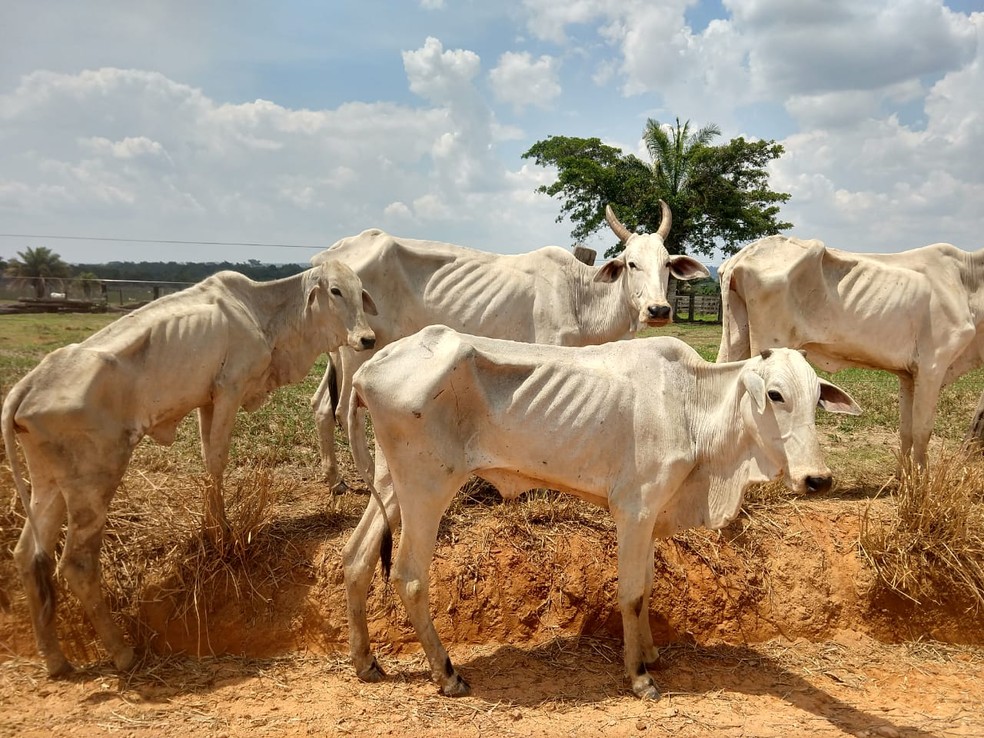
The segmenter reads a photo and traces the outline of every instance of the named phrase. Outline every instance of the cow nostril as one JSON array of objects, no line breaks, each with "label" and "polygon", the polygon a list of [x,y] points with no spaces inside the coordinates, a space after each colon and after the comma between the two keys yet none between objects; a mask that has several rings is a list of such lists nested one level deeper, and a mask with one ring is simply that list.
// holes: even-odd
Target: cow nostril
[{"label": "cow nostril", "polygon": [[650,316],[655,319],[665,319],[669,317],[670,313],[670,307],[667,305],[650,305],[647,309]]},{"label": "cow nostril", "polygon": [[374,336],[363,336],[360,340],[362,346],[366,349],[375,347],[376,340]]},{"label": "cow nostril", "polygon": [[828,475],[823,476],[807,476],[805,480],[807,491],[811,493],[825,493],[832,487],[832,477]]}]

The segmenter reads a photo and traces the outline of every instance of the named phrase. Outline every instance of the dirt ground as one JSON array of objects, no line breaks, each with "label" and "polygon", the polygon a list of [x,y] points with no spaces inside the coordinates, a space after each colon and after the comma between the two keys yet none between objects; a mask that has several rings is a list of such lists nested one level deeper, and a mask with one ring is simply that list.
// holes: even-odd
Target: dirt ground
[{"label": "dirt ground", "polygon": [[[439,696],[394,591],[377,576],[370,602],[371,637],[388,678],[379,684],[361,683],[348,663],[339,551],[369,498],[357,493],[326,502],[313,482],[302,480],[285,491],[238,559],[190,577],[184,567],[197,540],[195,531],[178,527],[150,554],[139,554],[124,525],[145,525],[141,489],[159,512],[161,481],[145,470],[123,492],[131,498],[111,522],[104,559],[109,596],[142,660],[129,675],[117,675],[65,597],[60,625],[70,657],[82,668],[68,681],[49,681],[34,651],[21,593],[8,563],[0,572],[0,736],[253,736],[257,735],[528,736],[984,736],[984,615],[953,594],[918,605],[878,587],[858,548],[861,519],[884,514],[891,502],[845,491],[822,500],[794,499],[751,506],[724,532],[695,531],[658,543],[651,622],[663,655],[653,671],[664,696],[645,703],[632,696],[622,675],[620,619],[615,602],[614,530],[605,514],[547,496],[509,505],[477,498],[455,509],[441,535],[432,574],[432,607],[438,630],[474,694],[453,700]],[[149,560],[145,571],[134,572],[136,558]],[[6,513],[7,536],[19,517]]]}]

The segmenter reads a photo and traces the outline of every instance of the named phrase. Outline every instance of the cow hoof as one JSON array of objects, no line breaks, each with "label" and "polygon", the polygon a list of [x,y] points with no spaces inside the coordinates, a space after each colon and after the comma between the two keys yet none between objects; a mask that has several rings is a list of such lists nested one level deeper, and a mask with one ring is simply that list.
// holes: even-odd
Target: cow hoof
[{"label": "cow hoof", "polygon": [[471,687],[459,674],[455,673],[441,686],[441,692],[444,696],[453,697],[457,697],[468,696],[471,692]]},{"label": "cow hoof", "polygon": [[642,682],[638,684],[633,685],[633,691],[635,695],[641,699],[655,701],[660,699],[661,694],[650,677],[646,682]]},{"label": "cow hoof", "polygon": [[134,649],[131,647],[126,647],[115,655],[113,660],[117,670],[125,672],[131,670],[136,661]]},{"label": "cow hoof", "polygon": [[384,671],[380,666],[375,658],[373,658],[372,663],[366,668],[357,672],[358,678],[362,681],[370,683],[376,683],[382,681],[386,675]]},{"label": "cow hoof", "polygon": [[47,670],[49,678],[55,680],[60,680],[70,678],[75,672],[75,667],[66,659],[63,657],[53,663],[49,662],[47,665]]},{"label": "cow hoof", "polygon": [[339,496],[344,494],[349,491],[349,487],[344,480],[341,480],[330,486],[330,494],[333,496]]}]

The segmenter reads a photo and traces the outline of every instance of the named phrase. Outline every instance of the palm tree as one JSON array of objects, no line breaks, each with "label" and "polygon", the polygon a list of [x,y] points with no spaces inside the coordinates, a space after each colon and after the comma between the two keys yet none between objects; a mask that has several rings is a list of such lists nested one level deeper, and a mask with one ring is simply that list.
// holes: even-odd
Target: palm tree
[{"label": "palm tree", "polygon": [[[641,222],[653,233],[658,225],[658,198],[665,200],[673,213],[687,213],[690,209],[689,179],[697,152],[708,147],[713,139],[721,134],[719,127],[712,123],[691,134],[689,120],[683,123],[677,118],[674,127],[661,125],[657,120],[649,118],[642,136],[652,160],[650,167],[653,186],[641,204]],[[687,235],[687,224],[681,220],[675,223],[670,232],[667,245],[671,253],[676,253]],[[650,222],[655,218],[657,222]]]},{"label": "palm tree", "polygon": [[62,278],[69,276],[69,266],[62,261],[60,256],[45,246],[35,248],[28,248],[23,252],[18,252],[19,259],[12,259],[7,265],[5,272],[8,276],[25,278],[34,286],[36,298],[44,298],[47,291],[46,280]]},{"label": "palm tree", "polygon": [[687,189],[689,170],[693,155],[698,148],[708,146],[713,138],[721,134],[719,127],[712,123],[691,134],[689,120],[681,125],[679,118],[676,119],[675,127],[669,130],[657,121],[649,118],[643,135],[649,153],[652,159],[652,172],[657,188],[665,196],[673,199]]}]

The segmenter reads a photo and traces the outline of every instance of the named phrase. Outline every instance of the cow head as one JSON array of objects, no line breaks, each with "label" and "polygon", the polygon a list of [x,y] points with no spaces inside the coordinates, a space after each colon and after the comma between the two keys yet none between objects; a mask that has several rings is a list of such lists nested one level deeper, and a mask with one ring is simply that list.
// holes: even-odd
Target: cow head
[{"label": "cow head", "polygon": [[762,472],[770,479],[781,475],[789,488],[797,492],[825,492],[831,487],[832,476],[822,457],[815,426],[815,411],[818,406],[830,412],[858,415],[862,410],[845,391],[818,377],[801,352],[789,349],[775,349],[762,352],[761,356],[748,360],[740,376],[742,390],[741,409],[744,426],[751,434],[757,446],[756,458]]},{"label": "cow head", "polygon": [[621,277],[628,298],[632,307],[638,314],[638,323],[658,328],[672,322],[672,310],[667,297],[668,282],[670,273],[678,279],[687,280],[710,276],[707,268],[692,258],[684,255],[670,255],[663,244],[669,232],[672,220],[671,211],[664,201],[660,200],[662,216],[658,231],[654,234],[633,234],[618,220],[610,206],[606,206],[606,219],[613,231],[625,245],[622,254],[604,265],[595,277],[595,281],[614,282]]},{"label": "cow head", "polygon": [[361,280],[352,269],[340,261],[333,259],[328,259],[312,269],[317,275],[316,281],[308,288],[306,299],[306,311],[324,326],[326,343],[325,350],[333,350],[346,345],[357,351],[374,348],[377,339],[366,319],[366,314],[377,315],[377,309],[370,295],[363,289]]}]

